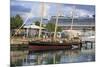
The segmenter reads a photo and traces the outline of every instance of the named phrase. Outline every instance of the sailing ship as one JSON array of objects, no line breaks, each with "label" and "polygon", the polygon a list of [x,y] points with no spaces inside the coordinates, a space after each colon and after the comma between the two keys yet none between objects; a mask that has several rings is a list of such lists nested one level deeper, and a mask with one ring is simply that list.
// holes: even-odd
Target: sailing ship
[{"label": "sailing ship", "polygon": [[[73,34],[73,28],[72,30],[74,17],[73,15],[74,9],[73,10],[71,16],[72,14],[72,20],[71,27],[69,31],[70,32],[69,35],[70,33],[69,38],[57,38],[57,28],[58,24],[59,14],[60,10],[58,9],[57,10],[56,21],[55,26],[55,30],[52,38],[48,38],[51,40],[47,40],[45,39],[44,41],[42,37],[41,39],[42,27],[43,18],[44,8],[44,4],[42,1],[41,6],[41,18],[39,30],[38,38],[35,40],[28,40],[28,44],[29,50],[37,51],[46,50],[51,50],[66,49],[72,49],[74,45],[75,46],[78,46],[79,49],[81,46],[81,41],[79,37],[73,36],[74,32]],[[12,42],[13,40],[13,39],[17,32],[18,34],[19,31],[25,24],[30,15],[29,15],[23,24],[15,33],[12,38]],[[57,3],[57,8],[60,8],[59,7],[59,6]],[[28,38],[28,35],[27,36]]]},{"label": "sailing ship", "polygon": [[[40,40],[32,41],[29,42],[29,49],[35,51],[48,50],[52,50],[65,49],[70,49],[74,46],[72,45],[78,46],[79,49],[81,46],[81,39],[80,41],[79,37],[73,37],[71,34],[70,39],[71,40],[64,39],[60,39],[58,42],[56,37],[57,35],[57,27],[59,16],[59,10],[57,10],[56,20],[55,27],[54,35],[52,41],[44,41]],[[41,14],[41,18],[40,27],[41,27],[43,19],[43,13],[44,9],[43,2],[41,6],[42,9]],[[73,14],[73,10],[72,12],[72,22],[70,32],[72,31],[73,19],[74,19]],[[41,28],[39,31],[38,39],[42,39],[40,38],[41,32]],[[59,8],[58,6],[57,8]]]}]

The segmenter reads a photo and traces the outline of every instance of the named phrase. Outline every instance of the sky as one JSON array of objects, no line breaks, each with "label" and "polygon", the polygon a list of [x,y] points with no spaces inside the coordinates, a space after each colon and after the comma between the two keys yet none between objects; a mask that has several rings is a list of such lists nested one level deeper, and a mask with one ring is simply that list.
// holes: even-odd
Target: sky
[{"label": "sky", "polygon": [[[53,16],[56,16],[57,15],[57,11],[59,11],[59,16],[62,16],[71,17],[72,14],[71,14],[74,8],[74,12],[72,13],[74,13],[74,17],[76,18],[81,17],[87,17],[87,16],[92,18],[92,15],[95,14],[95,6],[93,5],[81,5],[77,4],[79,5],[73,4],[69,4],[55,3],[44,3],[43,6],[44,6],[43,17],[43,18],[50,19],[52,15]],[[23,18],[24,22],[26,18],[29,17],[29,19],[40,18],[41,17],[41,13],[42,9],[41,10],[42,5],[41,7],[42,3],[41,2],[29,1],[21,1],[11,0],[10,6],[11,16],[16,16],[14,15],[18,14]]]}]

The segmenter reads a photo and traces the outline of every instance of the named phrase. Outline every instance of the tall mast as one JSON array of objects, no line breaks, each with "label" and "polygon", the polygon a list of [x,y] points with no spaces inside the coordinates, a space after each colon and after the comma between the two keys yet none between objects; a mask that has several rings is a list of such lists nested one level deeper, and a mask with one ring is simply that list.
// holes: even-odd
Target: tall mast
[{"label": "tall mast", "polygon": [[40,9],[41,12],[40,13],[41,15],[40,26],[38,38],[40,39],[41,35],[41,29],[43,20],[44,8],[44,3],[42,2],[40,7],[41,11]]},{"label": "tall mast", "polygon": [[55,26],[54,37],[55,42],[56,40],[56,35],[57,29],[58,25],[57,27],[58,23],[59,13],[60,12],[58,3],[57,5],[57,9],[56,20]]},{"label": "tall mast", "polygon": [[73,25],[74,15],[75,6],[73,6],[73,9],[71,14],[72,20],[70,31],[71,30],[73,29]]}]

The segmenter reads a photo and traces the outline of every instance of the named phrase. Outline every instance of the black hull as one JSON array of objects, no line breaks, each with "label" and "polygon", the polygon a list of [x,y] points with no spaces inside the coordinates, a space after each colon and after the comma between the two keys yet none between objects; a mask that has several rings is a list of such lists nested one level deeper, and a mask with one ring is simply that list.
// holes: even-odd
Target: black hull
[{"label": "black hull", "polygon": [[72,45],[75,45],[80,46],[80,43],[62,43],[48,42],[39,42],[31,41],[33,42],[29,42],[29,50],[37,51],[48,50],[54,50],[67,49],[72,49]]}]

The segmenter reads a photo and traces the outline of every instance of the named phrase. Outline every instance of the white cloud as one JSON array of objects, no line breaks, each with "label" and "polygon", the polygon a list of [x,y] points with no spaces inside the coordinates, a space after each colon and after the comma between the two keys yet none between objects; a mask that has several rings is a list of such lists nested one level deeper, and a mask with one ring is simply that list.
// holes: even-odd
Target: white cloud
[{"label": "white cloud", "polygon": [[[83,9],[79,9],[75,8],[74,13],[74,17],[87,17],[88,15],[90,18],[93,13],[87,10]],[[71,17],[73,9],[73,7],[67,7],[63,8],[63,14],[68,15],[66,16]]]},{"label": "white cloud", "polygon": [[[15,2],[13,2],[12,0],[11,5],[19,5],[24,6],[24,7],[33,9],[32,13],[30,14],[30,18],[36,17],[40,17],[41,15],[41,3],[34,2],[36,3],[30,2],[17,2],[19,3]],[[44,3],[44,8],[43,17],[45,18],[49,18],[51,17],[49,16],[56,15],[57,12],[56,12],[54,8],[57,6],[54,4]],[[84,17],[88,16],[93,17],[91,15],[93,14],[89,11],[84,9],[80,9],[76,8],[75,11],[74,15],[75,13],[75,17]],[[60,14],[61,16],[65,16],[68,15],[66,16],[71,17],[71,13],[73,9],[73,7],[69,6],[60,6],[62,7],[57,9],[60,9]],[[22,17],[26,17],[28,14],[29,13],[31,12],[24,13],[26,12],[23,12]]]},{"label": "white cloud", "polygon": [[90,11],[81,9],[77,9],[76,12],[76,14],[80,17],[90,17],[92,14]]}]

